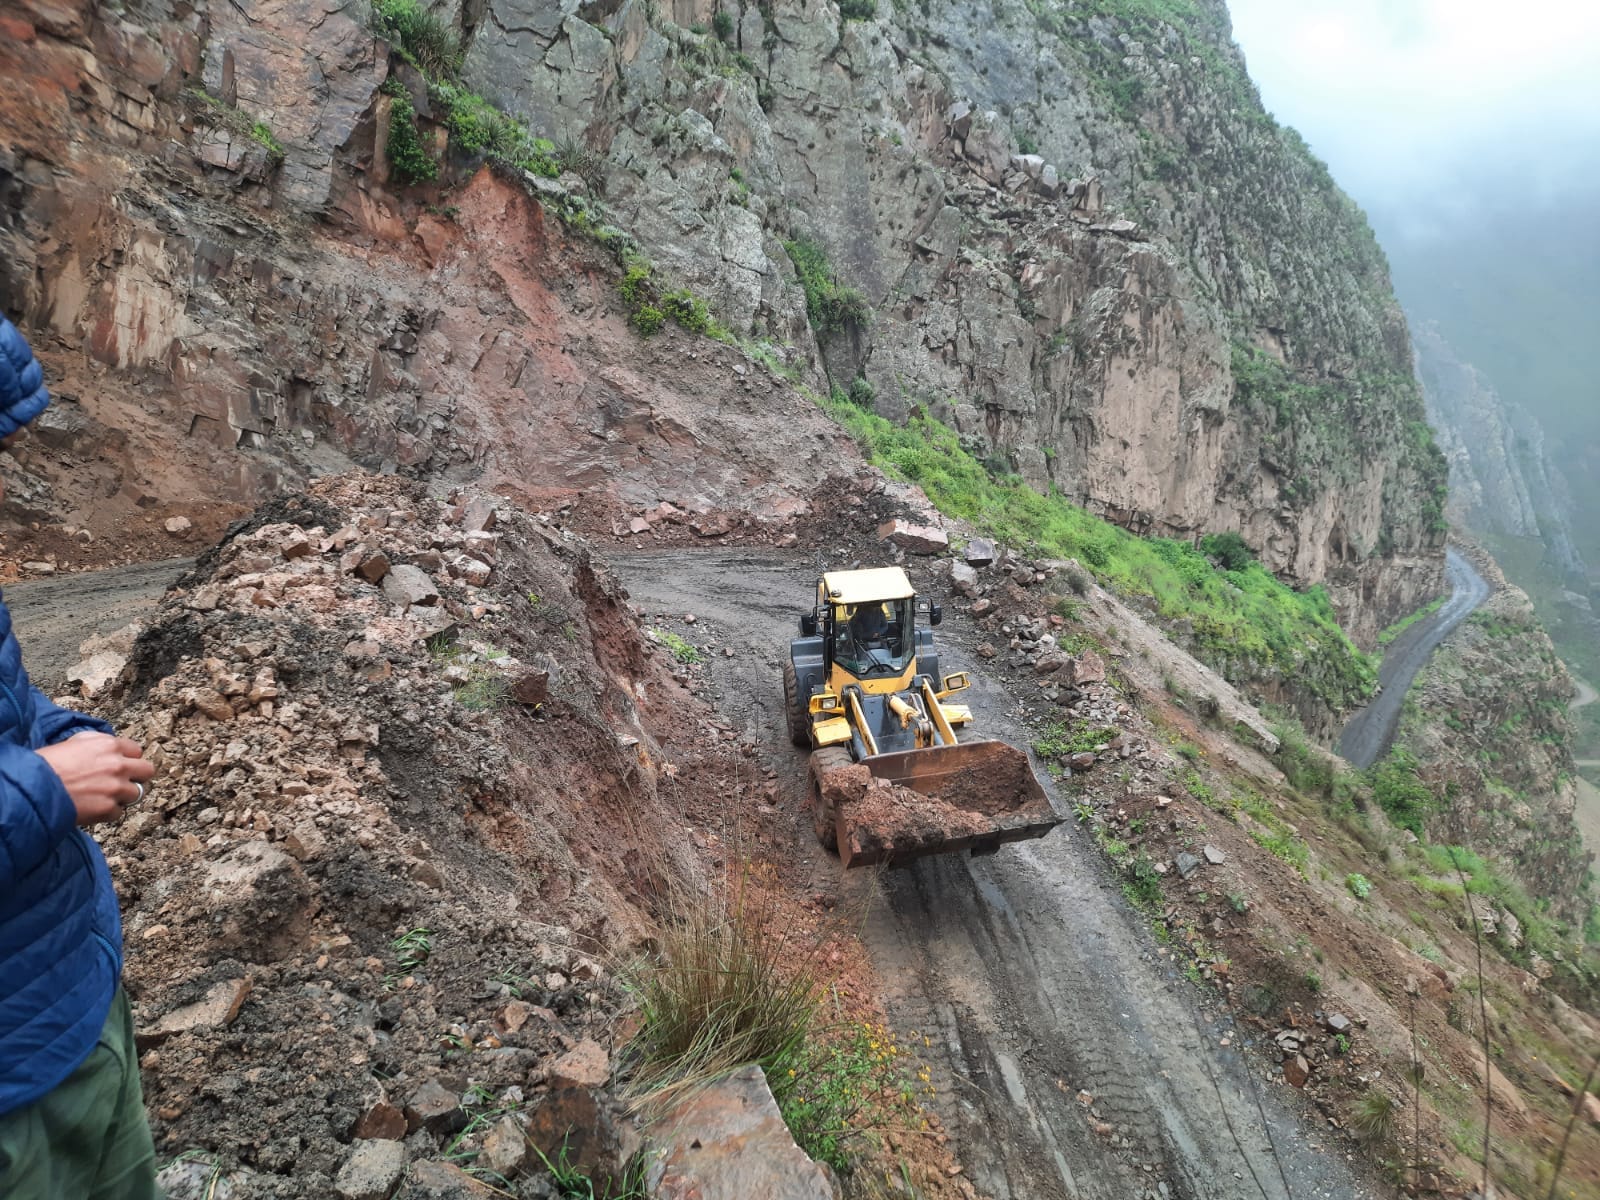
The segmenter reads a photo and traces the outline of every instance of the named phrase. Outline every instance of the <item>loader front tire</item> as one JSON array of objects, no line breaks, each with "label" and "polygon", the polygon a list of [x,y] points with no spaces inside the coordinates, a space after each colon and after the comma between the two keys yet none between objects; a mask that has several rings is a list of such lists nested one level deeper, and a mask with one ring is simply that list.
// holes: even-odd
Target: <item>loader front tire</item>
[{"label": "loader front tire", "polygon": [[794,746],[807,749],[810,745],[810,722],[804,698],[800,696],[794,664],[790,662],[783,667],[784,700],[788,733]]},{"label": "loader front tire", "polygon": [[853,761],[849,751],[843,747],[831,746],[818,749],[812,753],[808,765],[808,800],[812,813],[814,828],[820,843],[828,850],[837,852],[836,815],[833,802],[824,784],[825,778],[831,772],[849,765]]}]

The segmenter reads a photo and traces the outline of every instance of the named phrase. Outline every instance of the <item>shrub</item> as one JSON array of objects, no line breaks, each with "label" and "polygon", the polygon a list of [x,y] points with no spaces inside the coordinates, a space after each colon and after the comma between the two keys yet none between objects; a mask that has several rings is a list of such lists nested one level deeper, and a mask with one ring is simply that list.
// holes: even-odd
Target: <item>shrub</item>
[{"label": "shrub", "polygon": [[271,129],[266,123],[258,121],[252,124],[250,134],[251,138],[266,149],[269,161],[274,164],[281,163],[285,156],[285,150],[275,137]]},{"label": "shrub", "polygon": [[408,92],[398,81],[392,79],[385,83],[382,90],[392,99],[386,152],[389,161],[405,185],[433,181],[438,175],[438,164],[424,147],[417,129],[414,108]]},{"label": "shrub", "polygon": [[648,261],[636,256],[629,256],[625,261],[624,275],[619,285],[619,290],[625,302],[632,308],[642,305],[650,298],[648,289],[653,267]]},{"label": "shrub", "polygon": [[630,314],[629,322],[638,332],[647,337],[652,335],[660,330],[666,319],[662,310],[652,305],[646,304],[640,306]]},{"label": "shrub", "polygon": [[897,1122],[911,1127],[918,1116],[917,1094],[933,1095],[928,1069],[918,1068],[913,1079],[913,1061],[887,1025],[853,1022],[822,1037],[806,1041],[777,1073],[771,1084],[785,1121],[800,1148],[814,1159],[828,1163],[836,1172],[850,1172],[849,1146],[869,1129],[876,1130]]},{"label": "shrub", "polygon": [[840,0],[840,11],[842,19],[846,21],[863,21],[875,18],[877,11],[876,0]]},{"label": "shrub", "polygon": [[468,154],[481,154],[542,177],[555,178],[561,171],[554,145],[549,140],[534,136],[521,121],[501,111],[482,97],[449,83],[437,83],[430,86],[430,98],[439,110],[441,121],[449,132],[454,148]]},{"label": "shrub", "polygon": [[1366,900],[1372,891],[1372,883],[1361,873],[1351,873],[1346,876],[1345,882],[1348,889],[1357,899]]},{"label": "shrub", "polygon": [[712,30],[717,38],[724,43],[732,43],[735,27],[733,17],[727,11],[718,11],[712,20]]},{"label": "shrub", "polygon": [[784,243],[806,296],[808,319],[819,338],[826,338],[846,329],[862,328],[870,321],[870,310],[865,298],[858,289],[840,284],[823,250],[808,238],[800,237]]},{"label": "shrub", "polygon": [[1374,799],[1395,824],[1423,837],[1425,819],[1437,806],[1433,793],[1417,774],[1418,763],[1414,755],[1402,749],[1397,749],[1372,769],[1370,776]]},{"label": "shrub", "polygon": [[461,69],[462,51],[460,39],[454,28],[438,16],[422,7],[418,0],[375,0],[372,10],[372,22],[375,30],[398,47],[401,53],[430,78],[443,79],[453,78]]},{"label": "shrub", "polygon": [[875,397],[875,390],[869,381],[863,376],[858,375],[851,383],[847,395],[848,401],[859,408],[868,409],[872,407]]},{"label": "shrub", "polygon": [[1369,1088],[1355,1105],[1351,1115],[1350,1126],[1361,1138],[1382,1142],[1391,1137],[1399,1105],[1386,1093],[1375,1088]]},{"label": "shrub", "polygon": [[713,322],[706,304],[688,290],[680,289],[661,296],[659,307],[665,315],[690,332],[705,333],[711,329]]},{"label": "shrub", "polygon": [[1208,557],[1217,560],[1222,569],[1229,571],[1243,571],[1256,561],[1255,556],[1240,534],[1230,531],[1225,533],[1205,535],[1200,542],[1200,551]]}]

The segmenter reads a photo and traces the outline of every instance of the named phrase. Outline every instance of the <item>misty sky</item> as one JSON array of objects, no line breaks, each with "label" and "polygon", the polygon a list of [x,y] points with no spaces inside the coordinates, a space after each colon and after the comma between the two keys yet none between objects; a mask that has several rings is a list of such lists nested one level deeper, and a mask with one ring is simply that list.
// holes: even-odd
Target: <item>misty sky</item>
[{"label": "misty sky", "polygon": [[1529,196],[1579,185],[1600,189],[1600,2],[1591,0],[1229,0],[1235,32],[1268,109],[1301,132],[1348,192],[1375,213],[1390,209],[1388,224],[1421,233],[1429,224],[1428,210],[1470,207],[1474,198],[1509,191]]}]

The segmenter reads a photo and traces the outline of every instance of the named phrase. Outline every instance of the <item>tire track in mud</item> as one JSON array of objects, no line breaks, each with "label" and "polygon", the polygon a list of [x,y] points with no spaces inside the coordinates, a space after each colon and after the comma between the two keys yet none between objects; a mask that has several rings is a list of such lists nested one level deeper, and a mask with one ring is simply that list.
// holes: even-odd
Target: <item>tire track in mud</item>
[{"label": "tire track in mud", "polygon": [[[1130,910],[1089,836],[1070,822],[1042,841],[1004,848],[991,858],[940,856],[895,871],[847,873],[816,844],[802,810],[805,754],[787,744],[782,707],[780,669],[823,562],[804,555],[709,549],[620,555],[611,559],[637,604],[648,613],[696,614],[697,624],[735,654],[712,656],[707,668],[723,717],[753,733],[795,821],[796,843],[816,890],[837,895],[844,910],[865,913],[862,929],[895,1029],[927,1036],[922,1052],[938,1092],[930,1103],[956,1141],[975,1186],[1000,1200],[1312,1200],[1375,1197],[1385,1192],[1356,1174],[1341,1146],[1317,1133],[1253,1056],[1225,1011],[1207,1009],[1171,963],[1160,959],[1141,918]],[[1027,746],[1008,694],[974,667],[972,630],[953,612],[939,632],[946,667],[972,671],[971,700],[981,734]],[[1093,1096],[1092,1113],[1076,1099],[1081,1090]]]}]

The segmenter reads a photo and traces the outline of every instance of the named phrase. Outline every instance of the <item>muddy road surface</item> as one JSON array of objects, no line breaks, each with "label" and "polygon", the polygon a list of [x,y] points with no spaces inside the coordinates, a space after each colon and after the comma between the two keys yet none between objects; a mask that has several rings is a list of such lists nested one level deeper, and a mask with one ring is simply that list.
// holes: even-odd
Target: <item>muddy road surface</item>
[{"label": "muddy road surface", "polygon": [[10,612],[29,675],[46,693],[57,694],[63,685],[65,672],[80,661],[79,644],[94,634],[109,634],[152,611],[166,591],[192,564],[192,559],[180,558],[14,583],[4,588],[2,598]]},{"label": "muddy road surface", "polygon": [[1405,694],[1440,642],[1490,596],[1491,587],[1456,550],[1447,550],[1446,575],[1451,591],[1441,609],[1409,627],[1389,646],[1383,658],[1379,674],[1381,693],[1373,702],[1353,716],[1340,737],[1338,753],[1357,768],[1368,768],[1388,751],[1397,729]]},{"label": "muddy road surface", "polygon": [[[1089,836],[1071,820],[1040,841],[1007,847],[992,857],[943,856],[891,871],[847,872],[816,843],[803,808],[805,757],[785,736],[780,672],[800,612],[813,593],[820,563],[805,555],[709,550],[612,557],[636,604],[649,614],[696,615],[695,625],[671,627],[697,643],[717,642],[707,668],[723,717],[759,740],[766,763],[777,770],[813,887],[865,910],[864,932],[896,1030],[924,1034],[937,1095],[932,1101],[980,1192],[1004,1200],[1260,1200],[1369,1197],[1387,1194],[1361,1174],[1320,1121],[1245,1044],[1243,1032],[1160,956],[1144,921],[1128,906]],[[971,699],[981,734],[1027,746],[1009,695],[974,669],[973,630],[951,604],[939,632],[944,668],[972,671]]]}]

